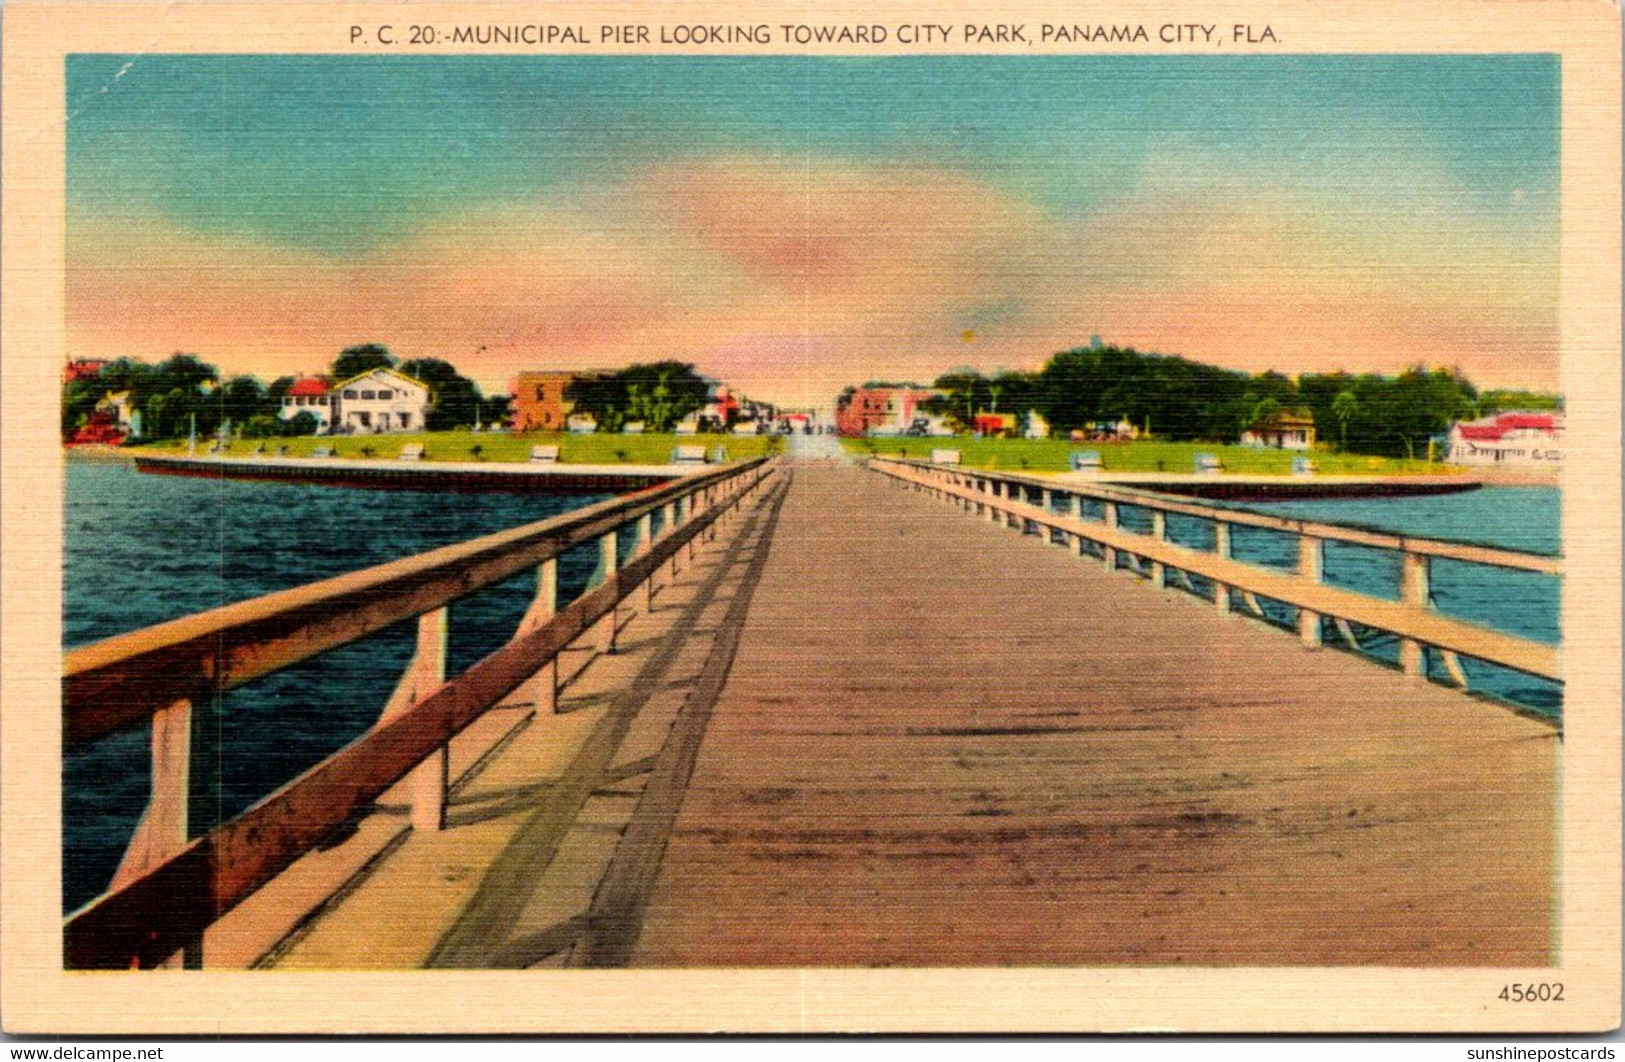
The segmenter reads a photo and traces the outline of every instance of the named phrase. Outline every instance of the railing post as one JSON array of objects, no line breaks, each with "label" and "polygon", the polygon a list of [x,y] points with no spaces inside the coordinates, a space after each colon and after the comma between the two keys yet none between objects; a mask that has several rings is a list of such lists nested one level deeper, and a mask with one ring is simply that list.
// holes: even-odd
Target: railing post
[{"label": "railing post", "polygon": [[189,818],[191,730],[193,701],[181,698],[154,714],[151,721],[151,771],[149,801],[109,887],[115,890],[142,876],[180,851],[188,842]]},{"label": "railing post", "polygon": [[[1220,520],[1214,520],[1214,552],[1217,557],[1227,559],[1231,556],[1231,547],[1230,524]],[[1231,611],[1231,589],[1227,584],[1214,580],[1214,605],[1220,613],[1228,615]]]},{"label": "railing post", "polygon": [[[1103,506],[1103,522],[1105,527],[1109,529],[1115,529],[1119,526],[1117,504],[1112,501],[1104,501]],[[1103,557],[1104,565],[1108,571],[1116,570],[1118,553],[1117,549],[1108,544],[1103,544]]]},{"label": "railing post", "polygon": [[[686,496],[684,500],[684,510],[683,523],[692,522],[700,510],[699,500],[701,492],[697,491]],[[699,543],[700,535],[696,534],[688,540],[686,551],[688,561],[692,562],[696,557]]]},{"label": "railing post", "polygon": [[990,495],[990,500],[986,507],[986,511],[989,522],[998,523],[1003,519],[1002,515],[996,503],[1000,496],[1000,489],[999,480],[984,480],[986,492]]},{"label": "railing post", "polygon": [[[1324,542],[1310,535],[1299,534],[1299,549],[1298,573],[1301,578],[1319,585],[1323,579],[1324,556]],[[1298,625],[1301,642],[1307,647],[1317,647],[1322,644],[1321,617],[1319,613],[1300,606],[1298,610]]]},{"label": "railing post", "polygon": [[[415,653],[383,712],[381,722],[394,718],[407,710],[444,684],[446,676],[446,660],[449,629],[449,608],[442,607],[419,615]],[[447,746],[443,745],[408,775],[406,781],[411,801],[411,822],[414,829],[435,832],[443,829],[447,786],[449,781],[449,755]]]},{"label": "railing post", "polygon": [[[640,556],[650,549],[652,537],[652,513],[644,513],[638,520],[636,526],[636,540],[633,553],[634,557]],[[652,570],[644,582],[645,594],[645,614],[651,611],[655,590],[655,572]]]},{"label": "railing post", "polygon": [[[520,622],[518,634],[522,635],[543,626],[557,613],[557,579],[558,563],[556,558],[549,558],[539,565],[537,571],[537,588],[532,602]],[[531,703],[537,712],[556,714],[558,701],[558,663],[556,657],[542,666],[517,692],[519,700]]]},{"label": "railing post", "polygon": [[[599,562],[589,586],[595,588],[613,579],[618,569],[618,533],[612,530],[599,538]],[[616,648],[619,606],[617,602],[600,621],[596,639],[597,648],[604,653],[613,653]]]},{"label": "railing post", "polygon": [[[675,532],[677,525],[680,500],[667,503],[663,510],[663,537],[669,536]],[[670,559],[670,582],[675,582],[679,572],[679,556],[682,550],[674,550]]]},{"label": "railing post", "polygon": [[[1151,534],[1159,542],[1166,541],[1166,516],[1164,512],[1153,508]],[[1160,589],[1165,588],[1167,584],[1166,570],[1164,564],[1153,559],[1150,565],[1150,580],[1153,587]]]},{"label": "railing post", "polygon": [[[1402,554],[1401,579],[1401,602],[1419,610],[1428,610],[1430,601],[1430,569],[1429,558],[1424,554],[1406,552]],[[1400,662],[1402,671],[1408,675],[1425,677],[1425,656],[1422,644],[1414,639],[1401,637],[1400,642]]]}]

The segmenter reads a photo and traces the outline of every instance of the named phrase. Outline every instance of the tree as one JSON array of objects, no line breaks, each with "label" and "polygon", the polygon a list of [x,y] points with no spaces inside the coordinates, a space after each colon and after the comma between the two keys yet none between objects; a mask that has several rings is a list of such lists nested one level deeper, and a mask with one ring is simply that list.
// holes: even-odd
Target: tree
[{"label": "tree", "polygon": [[507,394],[500,394],[485,397],[481,404],[481,413],[483,422],[488,425],[506,424],[511,414],[512,396]]},{"label": "tree", "polygon": [[266,395],[267,403],[274,408],[279,407],[282,399],[297,380],[295,376],[279,376],[266,389]]},{"label": "tree", "polygon": [[395,367],[398,361],[383,344],[367,343],[345,348],[333,362],[332,372],[336,380],[342,381],[380,367]]},{"label": "tree", "polygon": [[435,431],[471,427],[477,422],[482,422],[482,397],[476,384],[459,373],[452,364],[444,360],[430,358],[407,361],[399,367],[401,372],[427,385],[431,393],[431,406],[426,427]]},{"label": "tree", "polygon": [[663,361],[650,364],[634,364],[615,373],[579,378],[567,388],[566,395],[577,412],[593,416],[600,431],[618,432],[626,423],[642,421],[650,431],[669,431],[676,423],[703,408],[709,396],[709,386],[689,362]]},{"label": "tree", "polygon": [[283,424],[282,434],[289,436],[304,436],[316,434],[320,426],[320,422],[316,416],[307,410],[302,410]]},{"label": "tree", "polygon": [[275,415],[257,414],[247,418],[243,423],[243,436],[247,438],[261,439],[276,436],[283,430],[283,425]]},{"label": "tree", "polygon": [[1348,448],[1347,434],[1349,421],[1359,412],[1359,402],[1353,391],[1345,389],[1337,393],[1332,403],[1331,410],[1340,427],[1340,445],[1345,452]]},{"label": "tree", "polygon": [[229,380],[217,390],[217,399],[222,417],[240,425],[258,415],[275,415],[275,405],[268,403],[266,390],[257,378],[242,374]]}]

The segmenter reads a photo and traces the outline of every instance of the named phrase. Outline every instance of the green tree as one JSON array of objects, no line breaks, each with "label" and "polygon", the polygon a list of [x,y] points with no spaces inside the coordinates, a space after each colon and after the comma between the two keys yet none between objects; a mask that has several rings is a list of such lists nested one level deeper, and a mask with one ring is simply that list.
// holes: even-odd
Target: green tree
[{"label": "green tree", "polygon": [[690,363],[663,361],[650,364],[634,364],[615,373],[601,374],[578,379],[567,388],[566,397],[573,402],[576,412],[593,415],[601,431],[619,432],[626,423],[642,421],[650,431],[669,431],[675,424],[705,406],[710,388]]},{"label": "green tree", "polygon": [[395,367],[398,361],[383,344],[367,343],[345,348],[333,362],[332,371],[336,381],[342,381],[380,367]]},{"label": "green tree", "polygon": [[221,416],[236,425],[242,425],[251,418],[260,415],[275,415],[275,405],[269,403],[266,389],[256,377],[245,375],[230,378],[216,392]]},{"label": "green tree", "polygon": [[400,371],[428,386],[431,393],[431,404],[426,427],[435,431],[471,427],[477,422],[483,423],[482,410],[482,397],[476,384],[459,373],[452,364],[444,360],[430,358],[407,361],[400,367]]},{"label": "green tree", "polygon": [[1331,407],[1332,414],[1339,424],[1341,450],[1348,451],[1348,423],[1359,411],[1358,398],[1352,390],[1345,389],[1337,393],[1333,400]]}]

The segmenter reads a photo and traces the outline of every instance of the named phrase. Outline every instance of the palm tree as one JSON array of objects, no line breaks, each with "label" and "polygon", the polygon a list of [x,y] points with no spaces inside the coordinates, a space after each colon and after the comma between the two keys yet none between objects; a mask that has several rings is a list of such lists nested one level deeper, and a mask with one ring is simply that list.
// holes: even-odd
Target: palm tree
[{"label": "palm tree", "polygon": [[1343,451],[1347,452],[1347,427],[1349,420],[1355,416],[1359,409],[1359,403],[1354,393],[1349,390],[1343,390],[1336,395],[1332,404],[1332,413],[1339,423],[1340,429],[1341,447]]}]

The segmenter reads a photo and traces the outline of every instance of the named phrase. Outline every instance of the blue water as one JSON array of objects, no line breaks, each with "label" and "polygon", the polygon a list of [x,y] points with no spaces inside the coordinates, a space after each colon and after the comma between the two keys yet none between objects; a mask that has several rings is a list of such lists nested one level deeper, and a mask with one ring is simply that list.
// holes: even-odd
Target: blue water
[{"label": "blue water", "polygon": [[[124,463],[68,462],[63,645],[68,647],[549,517],[595,502],[606,496],[438,495],[144,475]],[[238,813],[358,736],[373,724],[413,651],[414,627],[409,621],[252,683],[195,710],[191,827],[195,834]],[[75,909],[106,888],[145,805],[149,784],[148,733],[144,731],[114,735],[69,755],[64,765],[64,908]],[[453,605],[448,667],[458,673],[507,640],[534,593],[535,575],[523,574]],[[596,547],[590,543],[560,558],[560,603],[580,594],[597,563]],[[632,548],[631,535],[621,535],[623,552]]]}]

